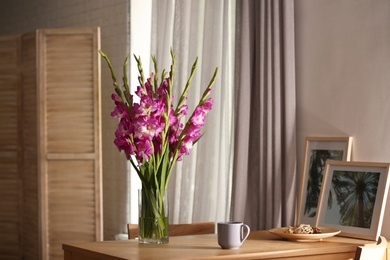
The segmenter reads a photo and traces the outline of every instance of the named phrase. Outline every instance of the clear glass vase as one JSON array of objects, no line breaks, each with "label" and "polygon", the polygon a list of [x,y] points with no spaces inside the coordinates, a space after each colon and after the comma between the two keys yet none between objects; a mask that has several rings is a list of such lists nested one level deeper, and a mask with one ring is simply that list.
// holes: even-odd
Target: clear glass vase
[{"label": "clear glass vase", "polygon": [[139,227],[139,234],[138,238],[140,244],[165,244],[169,242],[169,237],[168,228],[169,224],[168,217],[168,197],[165,191],[154,190],[144,189],[140,189],[138,192],[139,218],[138,229]]}]

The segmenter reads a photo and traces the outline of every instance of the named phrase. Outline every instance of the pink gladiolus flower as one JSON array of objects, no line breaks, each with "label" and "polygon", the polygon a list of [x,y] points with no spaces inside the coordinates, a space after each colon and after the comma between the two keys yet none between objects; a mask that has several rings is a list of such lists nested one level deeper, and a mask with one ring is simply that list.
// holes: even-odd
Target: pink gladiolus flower
[{"label": "pink gladiolus flower", "polygon": [[213,101],[214,102],[212,98],[210,98],[206,100],[202,106],[204,112],[207,113],[210,111],[211,111],[213,105]]},{"label": "pink gladiolus flower", "polygon": [[116,106],[111,114],[112,117],[118,119],[120,119],[125,116],[129,114],[128,113],[126,106],[122,103],[121,104],[120,99],[116,94],[112,94],[112,98],[115,102],[115,104]]},{"label": "pink gladiolus flower", "polygon": [[194,141],[200,138],[201,137],[201,133],[200,128],[199,128],[195,126],[191,127],[193,128],[188,128],[186,132],[186,137],[190,139],[192,141]]},{"label": "pink gladiolus flower", "polygon": [[150,142],[146,140],[147,141],[140,141],[136,143],[136,155],[139,162],[139,163],[143,163],[142,162],[145,157],[145,160],[149,160],[149,158],[153,151],[152,146],[151,148]]},{"label": "pink gladiolus flower", "polygon": [[[127,159],[131,161],[138,174],[152,174],[170,171],[176,161],[181,161],[184,155],[189,155],[195,142],[202,136],[201,129],[204,126],[207,114],[212,109],[213,99],[207,97],[210,93],[212,84],[215,82],[215,78],[217,74],[216,70],[208,88],[204,92],[201,99],[187,122],[180,122],[188,114],[187,96],[189,84],[180,96],[181,101],[175,108],[172,86],[174,80],[168,77],[175,75],[173,66],[171,72],[162,74],[164,78],[160,78],[153,73],[145,80],[140,81],[143,77],[140,58],[135,57],[139,68],[140,75],[138,79],[139,83],[135,92],[140,100],[138,103],[133,102],[133,96],[128,93],[130,88],[124,79],[124,86],[120,86],[117,82],[114,82],[115,92],[111,97],[116,105],[110,115],[119,120],[118,125],[116,130],[114,143],[117,147],[119,151],[123,151]],[[111,64],[106,55],[99,51],[109,64]],[[143,182],[149,180],[154,178],[140,178]],[[175,56],[172,51],[172,66],[174,63]],[[112,77],[116,78],[111,69]],[[156,68],[157,66],[155,59],[153,59]]]},{"label": "pink gladiolus flower", "polygon": [[203,126],[205,122],[206,116],[206,114],[201,107],[197,107],[195,110],[195,112],[191,119],[192,123],[195,125],[199,126]]},{"label": "pink gladiolus flower", "polygon": [[129,160],[131,156],[134,152],[134,148],[130,143],[127,138],[123,137],[117,137],[114,141],[114,143],[117,147],[119,151],[124,151],[125,154],[127,159]]},{"label": "pink gladiolus flower", "polygon": [[167,95],[168,83],[169,78],[165,78],[161,85],[158,88],[156,92],[158,94],[163,98],[165,99],[166,95]]},{"label": "pink gladiolus flower", "polygon": [[152,79],[154,75],[155,74],[151,73],[151,77],[147,79],[146,83],[145,81],[146,95],[148,95],[150,97],[152,96],[152,92],[151,87],[152,83]]},{"label": "pink gladiolus flower", "polygon": [[171,108],[170,119],[170,125],[171,127],[177,125],[179,121],[178,119],[174,114],[173,108],[172,110]]},{"label": "pink gladiolus flower", "polygon": [[140,86],[138,86],[136,92],[135,90],[135,94],[139,97],[143,97],[141,96],[146,95],[146,93],[144,88]]},{"label": "pink gladiolus flower", "polygon": [[154,117],[158,117],[162,115],[165,111],[166,113],[166,106],[164,102],[160,100],[157,99],[153,101],[154,103],[154,108],[153,115]]},{"label": "pink gladiolus flower", "polygon": [[183,104],[180,108],[178,112],[178,117],[180,118],[185,115],[186,115],[188,110],[188,106],[185,104]]},{"label": "pink gladiolus flower", "polygon": [[131,133],[130,126],[126,120],[121,120],[119,123],[116,131],[115,134],[116,137],[125,137]]},{"label": "pink gladiolus flower", "polygon": [[111,97],[114,102],[121,102],[121,101],[120,97],[116,94],[112,94]]},{"label": "pink gladiolus flower", "polygon": [[180,148],[180,153],[183,155],[189,155],[191,150],[192,150],[193,145],[193,141],[192,138],[188,137],[186,137],[183,141],[183,142]]},{"label": "pink gladiolus flower", "polygon": [[143,117],[139,118],[142,119],[138,121],[138,126],[137,131],[135,135],[136,137],[150,139],[159,135],[164,128],[164,125],[160,124],[155,118],[151,118],[143,116]]},{"label": "pink gladiolus flower", "polygon": [[[183,129],[183,124],[177,124],[170,127],[169,134],[169,143],[172,144],[176,144],[179,139],[179,137]],[[176,145],[175,146],[176,148]]]}]

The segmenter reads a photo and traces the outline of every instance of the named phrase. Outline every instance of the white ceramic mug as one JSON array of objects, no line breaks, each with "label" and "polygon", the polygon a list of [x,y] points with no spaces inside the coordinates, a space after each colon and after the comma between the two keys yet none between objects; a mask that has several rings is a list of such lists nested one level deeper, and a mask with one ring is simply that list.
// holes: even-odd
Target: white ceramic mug
[{"label": "white ceramic mug", "polygon": [[239,248],[246,239],[250,233],[250,229],[248,225],[244,224],[241,222],[218,222],[217,225],[218,244],[223,248],[221,249],[235,249]]}]

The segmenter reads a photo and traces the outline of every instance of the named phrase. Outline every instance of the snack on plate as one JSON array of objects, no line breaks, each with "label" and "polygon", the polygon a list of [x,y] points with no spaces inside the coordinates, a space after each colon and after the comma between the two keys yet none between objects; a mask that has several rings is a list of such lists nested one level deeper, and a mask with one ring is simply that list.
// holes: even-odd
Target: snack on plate
[{"label": "snack on plate", "polygon": [[321,233],[321,230],[317,227],[311,227],[310,225],[306,224],[301,224],[298,226],[289,226],[288,229],[287,233],[294,234],[317,234]]}]

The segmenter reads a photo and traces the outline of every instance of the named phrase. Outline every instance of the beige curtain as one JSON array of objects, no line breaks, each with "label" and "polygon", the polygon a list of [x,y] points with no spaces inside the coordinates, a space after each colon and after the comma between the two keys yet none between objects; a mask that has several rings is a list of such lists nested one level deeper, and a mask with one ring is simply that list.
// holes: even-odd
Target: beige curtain
[{"label": "beige curtain", "polygon": [[296,152],[296,113],[295,90],[294,49],[294,2],[290,0],[243,0],[237,2],[237,18],[236,87],[236,119],[235,142],[233,176],[232,219],[243,221],[254,230],[290,225],[294,224],[295,208]]}]

